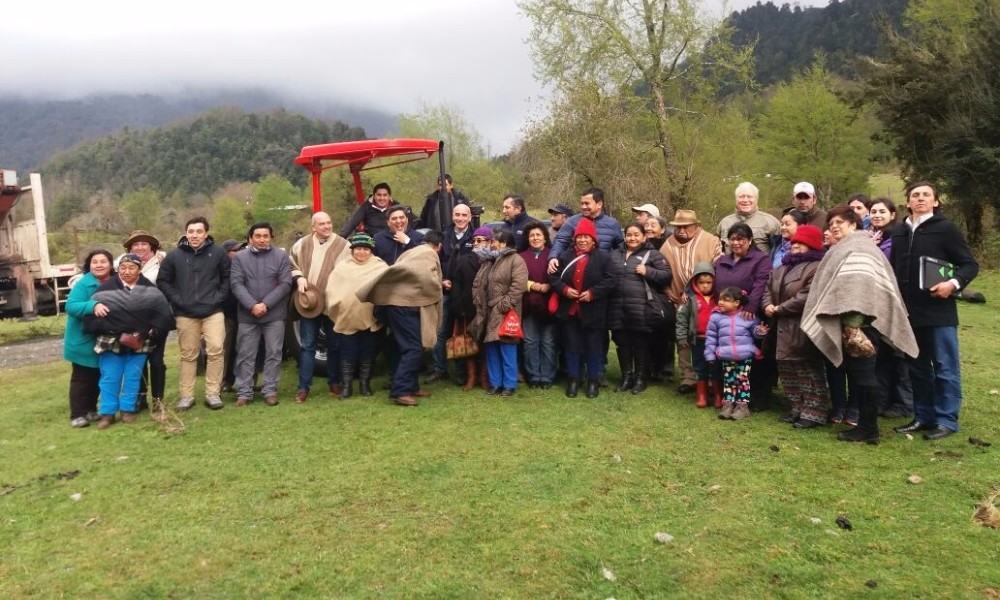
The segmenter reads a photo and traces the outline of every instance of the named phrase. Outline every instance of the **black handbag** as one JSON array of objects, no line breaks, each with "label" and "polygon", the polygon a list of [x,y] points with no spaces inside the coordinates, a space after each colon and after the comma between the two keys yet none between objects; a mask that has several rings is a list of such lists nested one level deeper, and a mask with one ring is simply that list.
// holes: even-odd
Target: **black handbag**
[{"label": "black handbag", "polygon": [[[676,308],[666,295],[658,292],[654,293],[646,280],[643,276],[642,279],[646,293],[646,312],[647,320],[653,329],[666,329],[676,321]],[[647,251],[640,264],[644,264],[648,258],[649,252]]]}]

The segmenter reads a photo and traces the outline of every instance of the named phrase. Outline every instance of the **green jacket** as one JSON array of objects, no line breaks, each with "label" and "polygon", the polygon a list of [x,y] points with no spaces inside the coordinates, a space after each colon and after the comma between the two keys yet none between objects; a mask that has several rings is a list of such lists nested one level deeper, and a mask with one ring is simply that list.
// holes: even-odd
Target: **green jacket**
[{"label": "green jacket", "polygon": [[96,336],[84,332],[84,317],[93,314],[97,302],[91,299],[101,284],[92,273],[86,273],[73,287],[67,299],[66,304],[67,321],[65,331],[63,355],[66,360],[79,365],[98,369],[98,356],[94,351]]}]

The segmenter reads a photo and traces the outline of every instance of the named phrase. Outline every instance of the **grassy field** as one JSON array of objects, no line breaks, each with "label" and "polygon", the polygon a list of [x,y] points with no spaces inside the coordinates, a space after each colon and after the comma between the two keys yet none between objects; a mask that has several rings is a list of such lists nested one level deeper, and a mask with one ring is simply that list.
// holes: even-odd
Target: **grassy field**
[{"label": "grassy field", "polygon": [[[188,414],[185,434],[165,437],[145,414],[136,425],[74,430],[68,426],[66,395],[69,368],[63,362],[2,372],[0,407],[0,596],[7,598],[287,598],[771,598],[997,598],[1000,594],[1000,531],[971,523],[974,505],[1000,485],[1000,413],[995,372],[1000,358],[1000,275],[991,272],[976,282],[992,303],[961,306],[965,404],[960,434],[936,444],[893,434],[886,421],[880,447],[837,443],[834,430],[795,432],[769,412],[739,423],[723,422],[660,385],[639,396],[606,392],[595,401],[521,389],[513,399],[501,400],[441,383],[431,387],[434,396],[413,409],[391,406],[384,395],[340,401],[319,393],[306,405],[294,405],[294,362],[284,365],[281,404],[211,412],[200,405]],[[834,524],[841,514],[854,523],[851,532]],[[674,537],[666,544],[653,540],[659,531]],[[971,445],[970,436],[994,443],[989,447]]]},{"label": "grassy field", "polygon": [[43,338],[60,337],[64,336],[66,319],[65,315],[59,316],[49,316],[39,317],[33,321],[21,321],[17,319],[6,319],[0,320],[0,346],[33,339]]}]

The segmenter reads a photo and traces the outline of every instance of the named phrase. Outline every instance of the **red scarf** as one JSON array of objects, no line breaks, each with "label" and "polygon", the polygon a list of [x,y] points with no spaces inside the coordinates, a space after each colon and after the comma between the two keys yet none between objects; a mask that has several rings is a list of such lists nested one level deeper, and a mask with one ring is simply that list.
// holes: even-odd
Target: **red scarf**
[{"label": "red scarf", "polygon": [[[585,253],[577,250],[577,254],[581,257],[574,266],[572,281],[574,289],[582,293],[584,291],[583,288],[584,271],[589,261],[589,252]],[[580,309],[579,304],[579,300],[574,300],[571,304],[569,310],[569,315],[575,317],[579,317]]]}]

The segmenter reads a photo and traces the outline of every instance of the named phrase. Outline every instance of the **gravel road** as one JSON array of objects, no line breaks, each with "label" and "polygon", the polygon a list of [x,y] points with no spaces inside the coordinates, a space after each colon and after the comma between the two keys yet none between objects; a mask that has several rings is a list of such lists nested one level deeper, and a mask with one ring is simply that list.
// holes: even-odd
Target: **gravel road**
[{"label": "gravel road", "polygon": [[62,360],[63,338],[48,338],[17,343],[0,346],[0,370],[17,368],[25,365],[49,363]]}]

